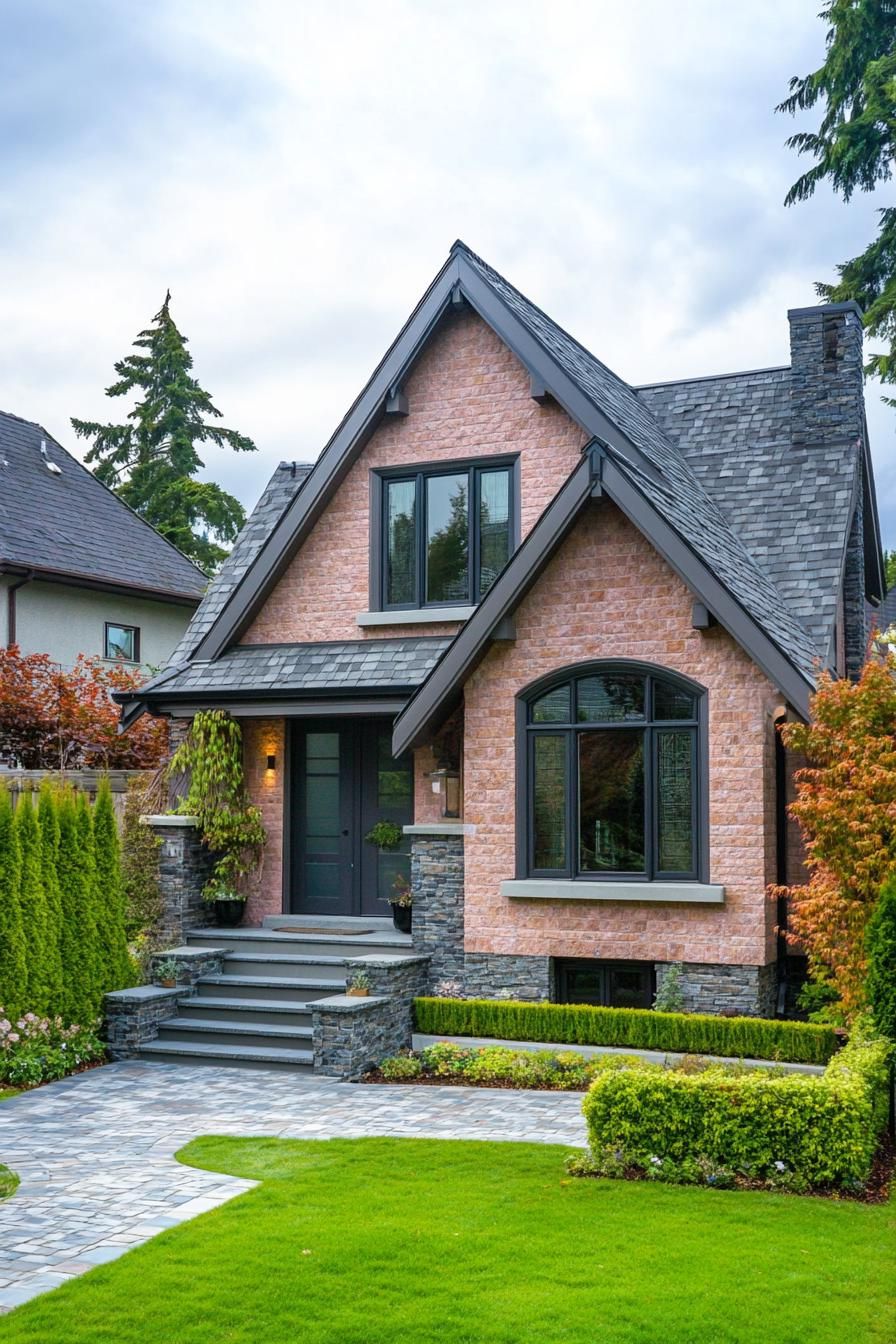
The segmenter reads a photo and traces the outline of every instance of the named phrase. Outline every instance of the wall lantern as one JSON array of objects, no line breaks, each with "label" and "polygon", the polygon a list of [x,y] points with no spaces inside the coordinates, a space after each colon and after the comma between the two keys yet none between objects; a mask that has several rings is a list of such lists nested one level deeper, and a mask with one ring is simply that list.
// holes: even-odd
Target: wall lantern
[{"label": "wall lantern", "polygon": [[458,768],[445,759],[440,759],[436,769],[428,774],[432,784],[433,793],[441,795],[441,814],[443,818],[451,818],[456,819],[460,817],[460,773]]},{"label": "wall lantern", "polygon": [[276,755],[273,753],[268,753],[266,759],[268,771],[274,771],[276,768]]}]

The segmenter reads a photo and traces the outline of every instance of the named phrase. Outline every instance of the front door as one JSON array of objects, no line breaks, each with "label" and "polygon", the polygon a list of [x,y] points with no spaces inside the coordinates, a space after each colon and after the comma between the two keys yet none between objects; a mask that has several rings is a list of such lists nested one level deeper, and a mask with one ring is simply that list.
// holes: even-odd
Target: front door
[{"label": "front door", "polygon": [[382,852],[363,838],[378,821],[392,821],[403,827],[413,820],[413,769],[410,755],[394,761],[391,754],[391,724],[390,720],[357,720],[305,720],[294,724],[291,751],[292,770],[290,815],[291,847],[289,912],[309,914],[388,916],[391,910],[384,899],[391,895],[396,878],[409,878],[409,842],[405,838],[397,852]]}]

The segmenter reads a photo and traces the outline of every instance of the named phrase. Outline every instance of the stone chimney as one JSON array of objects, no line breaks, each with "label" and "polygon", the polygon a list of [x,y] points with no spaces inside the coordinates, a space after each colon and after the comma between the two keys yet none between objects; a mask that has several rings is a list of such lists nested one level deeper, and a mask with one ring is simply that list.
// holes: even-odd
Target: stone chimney
[{"label": "stone chimney", "polygon": [[[855,453],[861,458],[864,424],[863,362],[862,353],[863,328],[861,308],[853,301],[789,310],[791,361],[791,440],[794,446],[808,450],[807,470],[811,468],[812,448],[839,448],[844,454]],[[862,484],[860,480],[847,548],[842,593],[842,620],[838,622],[843,634],[843,647],[838,650],[837,662],[850,676],[857,676],[864,662],[867,638]]]}]

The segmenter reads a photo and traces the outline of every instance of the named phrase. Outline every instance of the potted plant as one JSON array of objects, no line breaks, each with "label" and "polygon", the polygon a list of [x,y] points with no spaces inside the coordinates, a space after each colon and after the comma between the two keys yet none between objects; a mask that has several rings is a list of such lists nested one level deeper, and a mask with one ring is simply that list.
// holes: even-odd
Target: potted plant
[{"label": "potted plant", "polygon": [[180,965],[176,959],[168,957],[156,964],[154,974],[156,978],[164,988],[176,988],[180,969]]},{"label": "potted plant", "polygon": [[366,842],[374,845],[383,852],[389,852],[397,850],[403,840],[403,832],[402,827],[393,821],[385,820],[379,820],[364,837]]},{"label": "potted plant", "polygon": [[168,777],[189,778],[189,788],[178,809],[179,813],[197,816],[205,846],[214,857],[212,872],[203,889],[203,899],[213,904],[217,924],[226,927],[238,926],[245,912],[247,879],[258,867],[262,858],[266,837],[259,810],[250,803],[245,785],[241,727],[224,710],[209,710],[196,713],[186,738],[174,754],[168,768]]},{"label": "potted plant", "polygon": [[368,973],[362,970],[354,973],[348,981],[346,992],[348,996],[355,997],[365,997],[369,996],[370,986],[370,979]]},{"label": "potted plant", "polygon": [[394,895],[386,898],[392,907],[393,922],[397,930],[404,933],[410,934],[412,929],[412,915],[413,895],[409,881],[402,875],[398,875],[392,884]]}]

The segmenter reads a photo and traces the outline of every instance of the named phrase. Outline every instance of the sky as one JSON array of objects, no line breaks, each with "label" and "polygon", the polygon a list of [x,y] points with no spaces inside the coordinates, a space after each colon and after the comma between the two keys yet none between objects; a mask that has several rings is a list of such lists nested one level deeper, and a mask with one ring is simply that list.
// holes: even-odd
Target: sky
[{"label": "sky", "polygon": [[[709,0],[668,1],[472,0],[77,0],[0,0],[0,408],[39,422],[81,457],[68,417],[117,421],[129,404],[104,397],[114,366],[172,289],[172,315],[189,340],[197,374],[230,425],[256,440],[258,453],[238,456],[207,445],[206,472],[251,507],[279,459],[314,460],[459,236],[628,382],[640,383],[789,363],[786,310],[817,301],[813,285],[870,242],[886,191],[845,204],[824,184],[809,203],[784,209],[786,189],[805,166],[783,142],[800,123],[773,112],[793,74],[806,74],[824,60],[824,27],[808,0],[751,0],[736,6]],[[868,385],[868,411],[885,545],[896,545],[896,415]]]}]

